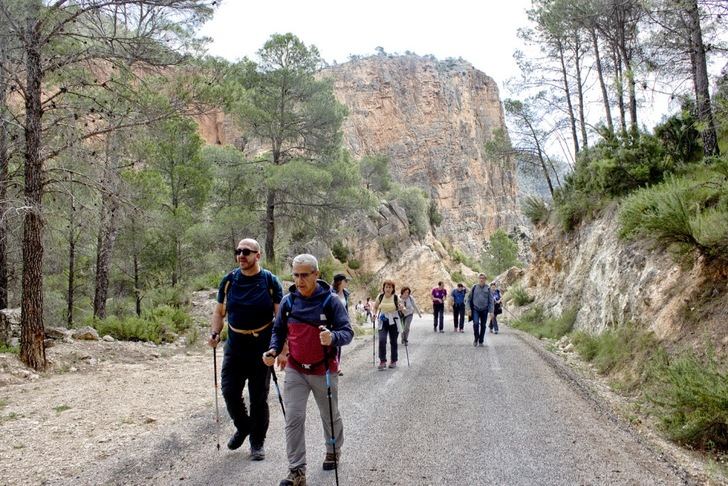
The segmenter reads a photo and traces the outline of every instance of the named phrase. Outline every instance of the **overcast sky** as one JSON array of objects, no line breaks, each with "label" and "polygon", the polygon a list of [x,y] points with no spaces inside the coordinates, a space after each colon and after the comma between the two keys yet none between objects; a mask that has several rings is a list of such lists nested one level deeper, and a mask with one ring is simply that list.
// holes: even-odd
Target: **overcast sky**
[{"label": "overcast sky", "polygon": [[461,57],[496,80],[504,97],[503,86],[506,79],[518,74],[512,55],[518,45],[517,28],[527,25],[526,10],[531,4],[530,0],[495,0],[475,2],[462,0],[433,1],[391,0],[348,1],[344,0],[279,0],[257,1],[225,0],[216,12],[213,20],[204,26],[203,33],[213,39],[209,53],[233,61],[245,56],[254,57],[256,52],[273,33],[293,33],[308,45],[315,44],[326,61],[346,62],[351,54],[366,55],[374,54],[377,46],[383,47],[387,53],[412,51],[419,55],[433,54],[440,60],[450,57]]}]

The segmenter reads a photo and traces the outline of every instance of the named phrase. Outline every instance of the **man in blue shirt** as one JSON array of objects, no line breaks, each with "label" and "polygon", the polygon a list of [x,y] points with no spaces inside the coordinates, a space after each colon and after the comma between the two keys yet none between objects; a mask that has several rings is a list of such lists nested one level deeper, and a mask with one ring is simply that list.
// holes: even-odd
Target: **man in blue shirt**
[{"label": "man in blue shirt", "polygon": [[454,328],[454,332],[464,332],[465,305],[465,301],[467,290],[462,283],[458,283],[457,288],[452,291],[453,307]]},{"label": "man in blue shirt", "polygon": [[[217,298],[218,303],[213,312],[210,346],[217,347],[223,326],[223,319],[227,314],[228,326],[228,337],[225,345],[221,377],[221,388],[228,412],[237,430],[226,445],[232,450],[238,449],[249,434],[251,460],[263,460],[265,455],[263,446],[269,423],[268,397],[270,382],[270,370],[260,359],[261,354],[267,350],[271,339],[272,323],[282,298],[282,288],[277,278],[270,272],[260,267],[261,250],[258,241],[251,239],[243,239],[238,244],[235,254],[239,267],[228,274],[221,281]],[[250,414],[246,409],[243,397],[243,390],[247,380],[250,402]]]}]

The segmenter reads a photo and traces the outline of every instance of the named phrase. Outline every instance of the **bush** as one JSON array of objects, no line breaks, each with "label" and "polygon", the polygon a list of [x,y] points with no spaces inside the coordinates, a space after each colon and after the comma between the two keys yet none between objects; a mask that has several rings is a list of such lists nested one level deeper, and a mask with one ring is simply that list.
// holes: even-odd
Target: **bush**
[{"label": "bush", "polygon": [[640,384],[644,381],[643,371],[652,355],[657,348],[657,341],[653,334],[632,324],[626,324],[615,329],[606,331],[598,335],[593,335],[583,332],[576,332],[572,337],[572,341],[578,353],[587,361],[592,362],[600,373],[607,374],[618,372],[622,374],[620,385],[630,389]]},{"label": "bush", "polygon": [[549,209],[545,201],[541,198],[534,196],[527,196],[523,202],[522,209],[523,213],[534,225],[538,225],[547,221],[549,214]]},{"label": "bush", "polygon": [[[153,308],[165,305],[175,307],[181,307],[189,303],[188,290],[180,286],[176,286],[174,287],[159,287],[152,289],[146,294],[145,299],[149,307]],[[218,287],[220,279],[214,286],[214,287]]]},{"label": "bush", "polygon": [[350,250],[339,240],[334,242],[331,250],[334,257],[342,263],[346,263],[350,253]]},{"label": "bush", "polygon": [[633,238],[639,236],[650,238],[666,248],[673,246],[695,249],[707,257],[728,261],[728,180],[724,174],[726,162],[721,162],[713,166],[701,167],[682,177],[673,177],[661,184],[638,191],[625,200],[620,210],[620,236],[627,238]]},{"label": "bush", "polygon": [[202,274],[193,278],[190,284],[191,289],[196,291],[207,290],[213,288],[218,288],[222,279],[226,275],[219,272],[211,272]]},{"label": "bush", "polygon": [[464,283],[465,279],[464,275],[459,271],[455,271],[451,273],[451,277],[453,281],[457,284],[458,283]]},{"label": "bush", "polygon": [[440,212],[438,211],[436,201],[430,200],[428,211],[429,222],[432,227],[438,227],[442,222],[443,218]]},{"label": "bush", "polygon": [[528,295],[527,291],[520,285],[515,285],[509,289],[506,295],[506,299],[510,302],[513,302],[517,306],[523,306],[528,304],[534,301],[534,298]]},{"label": "bush", "polygon": [[357,259],[350,259],[348,262],[348,267],[352,270],[358,270],[360,267],[361,269],[361,262]]},{"label": "bush", "polygon": [[92,318],[86,323],[95,328],[101,336],[108,334],[118,340],[135,341],[147,341],[159,344],[163,342],[173,342],[179,334],[191,328],[192,320],[187,312],[179,308],[174,308],[170,306],[163,306],[144,312],[141,317],[122,317],[110,316],[105,319],[98,319]]},{"label": "bush", "polygon": [[428,199],[425,193],[422,189],[415,187],[398,187],[395,193],[396,200],[400,203],[405,210],[408,221],[410,235],[414,236],[418,238],[423,238],[429,230]]},{"label": "bush", "polygon": [[0,343],[0,353],[18,354],[19,352],[19,347],[17,346],[12,346],[8,344],[4,344]]},{"label": "bush", "polygon": [[548,317],[541,306],[535,306],[525,313],[518,319],[510,323],[514,327],[523,330],[540,338],[558,339],[570,332],[573,328],[577,313],[576,309],[572,309],[565,311],[560,317]]},{"label": "bush", "polygon": [[728,451],[728,374],[721,369],[713,356],[709,356],[704,364],[693,355],[687,354],[669,363],[665,363],[657,370],[656,375],[661,385],[654,394],[649,397],[656,406],[665,430],[671,438],[679,443],[702,449]]}]

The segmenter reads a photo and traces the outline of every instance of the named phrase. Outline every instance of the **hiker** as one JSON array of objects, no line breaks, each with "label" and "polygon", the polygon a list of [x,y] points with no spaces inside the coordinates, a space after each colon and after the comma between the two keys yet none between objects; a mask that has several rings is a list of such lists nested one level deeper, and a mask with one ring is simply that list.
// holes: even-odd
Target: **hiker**
[{"label": "hiker", "polygon": [[434,321],[434,331],[438,332],[438,323],[440,333],[444,333],[444,303],[447,296],[447,291],[444,287],[444,283],[440,280],[437,287],[432,289],[432,297]]},{"label": "hiker", "polygon": [[454,332],[464,332],[465,310],[465,301],[467,290],[462,283],[458,283],[457,288],[452,291],[453,307],[453,312]]},{"label": "hiker", "polygon": [[416,304],[415,300],[411,294],[411,289],[408,287],[402,287],[399,301],[401,302],[403,309],[403,320],[402,345],[408,345],[408,340],[410,328],[414,313],[416,311],[421,319],[422,315]]},{"label": "hiker", "polygon": [[497,316],[502,313],[502,295],[497,282],[493,281],[490,285],[491,294],[493,295],[494,305],[494,311],[489,328],[491,333],[498,334],[499,331],[497,319]]},{"label": "hiker", "polygon": [[[341,301],[348,313],[349,303],[349,297],[350,293],[348,289],[348,279],[345,274],[339,273],[334,276],[330,291]],[[342,347],[337,345],[337,359],[339,363],[339,368],[338,375],[343,377],[343,372],[341,368],[341,353]]]},{"label": "hiker", "polygon": [[368,323],[369,322],[374,323],[374,316],[372,312],[372,303],[370,297],[367,297],[366,302],[364,305],[364,309],[366,313],[366,318]]},{"label": "hiker", "polygon": [[[272,329],[271,325],[282,298],[282,288],[277,278],[269,271],[261,268],[259,261],[261,257],[260,245],[253,239],[243,239],[238,243],[235,254],[239,267],[226,275],[222,280],[219,287],[216,306],[212,315],[211,335],[207,344],[215,348],[219,342],[225,315],[228,322],[228,335],[224,348],[224,355],[221,373],[221,387],[227,410],[237,430],[226,444],[230,450],[237,450],[249,434],[250,458],[256,461],[265,459],[264,444],[269,424],[268,396],[270,383],[270,369],[260,362],[259,355],[268,349]],[[243,391],[247,381],[251,409],[248,415],[243,397]]]},{"label": "hiker", "polygon": [[493,296],[490,291],[490,287],[486,282],[486,277],[484,273],[480,273],[478,277],[478,283],[473,286],[468,296],[466,307],[467,307],[473,322],[474,338],[473,346],[484,346],[487,322],[493,318],[494,306]]},{"label": "hiker", "polygon": [[[284,298],[274,323],[269,350],[263,354],[263,362],[268,366],[272,366],[277,358],[280,365],[286,367],[284,386],[284,402],[286,413],[285,435],[289,472],[288,476],[280,482],[280,486],[305,485],[306,456],[305,433],[306,410],[309,394],[313,393],[321,417],[326,443],[326,453],[323,463],[323,470],[335,470],[344,439],[343,424],[338,408],[338,362],[336,358],[336,347],[348,344],[353,340],[353,332],[346,309],[332,293],[328,284],[319,278],[318,260],[311,254],[300,254],[293,259],[292,272],[295,283],[290,289],[290,293]],[[281,354],[287,341],[289,354]],[[330,388],[331,400],[327,396]]]},{"label": "hiker", "polygon": [[400,315],[399,314],[402,310],[401,304],[395,292],[395,283],[391,280],[384,280],[382,287],[382,291],[377,298],[374,305],[374,314],[377,315],[379,342],[379,356],[380,362],[377,370],[385,370],[387,367],[386,358],[387,338],[389,335],[390,346],[391,350],[389,368],[396,368],[398,357],[398,341],[399,328],[402,324]]}]

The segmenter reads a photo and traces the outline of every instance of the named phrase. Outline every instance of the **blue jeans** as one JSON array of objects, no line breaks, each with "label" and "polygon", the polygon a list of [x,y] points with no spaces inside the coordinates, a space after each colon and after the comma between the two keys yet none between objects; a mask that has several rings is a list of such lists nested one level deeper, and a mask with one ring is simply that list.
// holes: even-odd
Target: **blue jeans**
[{"label": "blue jeans", "polygon": [[433,303],[434,327],[437,331],[439,323],[439,330],[442,331],[444,326],[444,303]]},{"label": "blue jeans", "polygon": [[472,315],[473,321],[474,337],[479,343],[483,343],[485,339],[486,328],[487,326],[488,310],[481,310],[473,309]]}]

